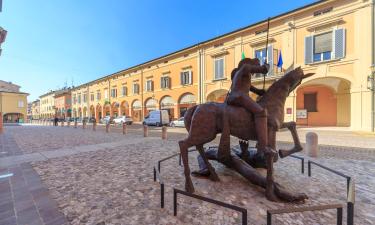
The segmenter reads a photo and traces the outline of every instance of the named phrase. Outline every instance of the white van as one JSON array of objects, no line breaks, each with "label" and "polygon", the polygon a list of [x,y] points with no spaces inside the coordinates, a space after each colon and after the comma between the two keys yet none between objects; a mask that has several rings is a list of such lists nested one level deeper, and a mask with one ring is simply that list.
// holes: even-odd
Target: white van
[{"label": "white van", "polygon": [[167,125],[170,123],[168,111],[166,110],[157,110],[153,111],[150,111],[149,115],[146,116],[143,122],[144,125],[153,125],[158,126]]}]

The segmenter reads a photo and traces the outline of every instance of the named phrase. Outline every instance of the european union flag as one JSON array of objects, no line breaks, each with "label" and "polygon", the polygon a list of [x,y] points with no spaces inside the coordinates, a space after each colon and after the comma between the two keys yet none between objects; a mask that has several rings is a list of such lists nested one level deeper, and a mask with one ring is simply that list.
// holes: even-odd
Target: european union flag
[{"label": "european union flag", "polygon": [[282,55],[281,51],[280,51],[278,60],[277,67],[282,69],[283,62]]}]

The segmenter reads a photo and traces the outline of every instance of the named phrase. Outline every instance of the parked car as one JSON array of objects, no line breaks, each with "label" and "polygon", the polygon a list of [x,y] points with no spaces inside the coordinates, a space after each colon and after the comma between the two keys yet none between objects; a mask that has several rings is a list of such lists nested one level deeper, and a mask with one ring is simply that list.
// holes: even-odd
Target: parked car
[{"label": "parked car", "polygon": [[110,116],[107,116],[103,117],[100,121],[100,123],[106,124],[109,123],[113,123],[113,119],[115,118]]},{"label": "parked car", "polygon": [[151,111],[148,116],[146,116],[143,122],[144,125],[154,125],[156,126],[169,125],[170,122],[168,112],[167,110],[154,110],[156,111]]},{"label": "parked car", "polygon": [[182,117],[177,120],[172,121],[170,124],[171,127],[185,127],[184,121],[184,117]]},{"label": "parked car", "polygon": [[123,115],[125,116],[118,116],[117,118],[113,119],[114,123],[116,124],[120,124],[125,123],[129,125],[131,125],[133,122],[132,118],[129,116],[127,116]]}]

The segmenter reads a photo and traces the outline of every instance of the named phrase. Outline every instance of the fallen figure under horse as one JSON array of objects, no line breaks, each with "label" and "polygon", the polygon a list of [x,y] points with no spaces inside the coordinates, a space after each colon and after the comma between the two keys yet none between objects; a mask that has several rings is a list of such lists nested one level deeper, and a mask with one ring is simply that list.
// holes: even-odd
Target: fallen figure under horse
[{"label": "fallen figure under horse", "polygon": [[[220,180],[214,169],[207,159],[216,160],[237,171],[252,183],[265,188],[268,180],[242,159],[246,159],[248,146],[247,142],[240,143],[242,151],[243,157],[239,157],[230,150],[230,144],[228,140],[220,141],[220,145],[226,145],[228,150],[224,152],[226,160],[221,160],[223,153],[218,157],[219,150],[212,150],[205,153],[203,145],[215,139],[217,134],[223,132],[224,125],[228,125],[230,135],[237,137],[242,140],[253,140],[257,141],[257,135],[255,132],[253,116],[247,111],[241,107],[231,106],[224,103],[205,103],[188,109],[185,115],[185,126],[189,133],[187,138],[179,142],[182,160],[184,164],[185,184],[185,189],[190,192],[194,192],[194,187],[190,175],[190,170],[188,162],[188,148],[195,145],[207,168],[209,176],[214,181]],[[272,84],[265,94],[257,101],[268,113],[268,144],[272,149],[276,149],[276,132],[281,128],[285,127],[292,131],[293,138],[297,145],[292,150],[280,150],[279,153],[282,158],[295,152],[302,150],[297,135],[294,122],[284,123],[284,107],[286,99],[289,95],[304,79],[314,74],[304,74],[301,67],[289,72]],[[277,182],[272,182],[272,195],[265,195],[269,200],[274,201],[280,200],[287,201],[302,201],[308,197],[302,193],[294,194],[289,192],[283,188]]]}]

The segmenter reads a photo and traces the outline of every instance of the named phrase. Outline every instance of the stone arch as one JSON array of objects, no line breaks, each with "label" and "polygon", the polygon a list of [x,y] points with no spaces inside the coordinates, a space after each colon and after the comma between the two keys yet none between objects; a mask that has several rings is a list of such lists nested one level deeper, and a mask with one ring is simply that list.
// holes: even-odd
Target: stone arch
[{"label": "stone arch", "polygon": [[95,108],[94,105],[91,105],[90,108],[89,112],[90,110],[90,116],[88,117],[95,118],[96,118]]},{"label": "stone arch", "polygon": [[106,103],[105,105],[104,103],[103,110],[103,117],[106,116],[111,116],[111,104],[110,103]]},{"label": "stone arch", "polygon": [[157,104],[158,104],[156,99],[152,98],[147,98],[144,103],[144,115],[148,115],[149,112],[155,110],[157,110]]},{"label": "stone arch", "polygon": [[350,81],[340,77],[334,77],[320,77],[303,82],[296,91],[296,110],[307,110],[307,118],[297,118],[297,124],[308,126],[350,126],[351,122],[351,96],[350,91],[351,85]]},{"label": "stone arch", "polygon": [[103,119],[103,113],[102,106],[99,104],[97,104],[96,109],[96,120],[99,121],[102,117]]},{"label": "stone arch", "polygon": [[82,118],[82,110],[80,106],[78,109],[78,117],[81,118]]},{"label": "stone arch", "polygon": [[180,117],[184,116],[185,113],[187,109],[195,105],[196,105],[196,99],[195,95],[189,92],[187,92],[183,94],[179,97],[178,103],[178,107],[179,115]]},{"label": "stone arch", "polygon": [[3,122],[6,123],[23,123],[25,118],[24,115],[25,114],[14,112],[8,112],[3,115]]},{"label": "stone arch", "polygon": [[87,106],[83,107],[82,113],[82,117],[88,117],[87,107],[85,107]]},{"label": "stone arch", "polygon": [[222,103],[224,102],[228,92],[228,90],[224,89],[220,89],[213,91],[207,95],[207,102],[217,102]]},{"label": "stone arch", "polygon": [[114,102],[111,104],[111,108],[112,116],[116,117],[119,116],[119,110],[120,104],[118,102]]},{"label": "stone arch", "polygon": [[132,101],[131,108],[133,121],[135,121],[140,122],[142,118],[141,119],[142,109],[142,102],[140,100],[136,99]]},{"label": "stone arch", "polygon": [[124,100],[125,101],[122,101],[120,105],[120,109],[121,115],[124,115],[129,116],[129,106],[128,102]]},{"label": "stone arch", "polygon": [[175,116],[175,114],[177,103],[171,96],[167,95],[166,95],[162,97],[160,101],[160,109],[165,110],[167,110],[170,117],[170,121],[171,119],[172,121]]}]

